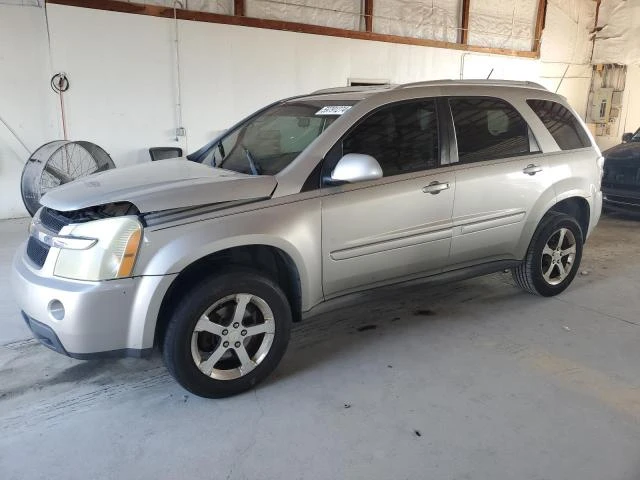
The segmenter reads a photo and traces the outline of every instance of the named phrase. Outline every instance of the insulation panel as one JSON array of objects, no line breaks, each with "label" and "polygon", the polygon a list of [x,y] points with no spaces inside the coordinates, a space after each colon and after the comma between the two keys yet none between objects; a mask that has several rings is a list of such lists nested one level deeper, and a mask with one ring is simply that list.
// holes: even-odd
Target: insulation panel
[{"label": "insulation panel", "polygon": [[0,0],[0,5],[24,6],[42,7],[44,3],[44,0]]},{"label": "insulation panel", "polygon": [[590,40],[589,33],[594,27],[596,8],[596,2],[592,0],[548,0],[547,12],[541,52],[541,56],[548,62],[589,63],[591,54],[592,44]]},{"label": "insulation panel", "polygon": [[181,9],[229,15],[233,15],[233,0],[151,0],[126,0],[133,3],[162,6],[169,8],[175,7]]},{"label": "insulation panel", "polygon": [[628,65],[640,64],[640,0],[603,0],[600,7],[598,18],[598,30],[593,55],[593,63],[616,63]]},{"label": "insulation panel", "polygon": [[470,8],[468,42],[471,45],[519,50],[531,50],[533,47],[538,0],[483,0],[483,1],[470,1]]},{"label": "insulation panel", "polygon": [[334,0],[330,2],[319,0],[301,0],[289,1],[267,0],[245,0],[246,16],[266,19],[286,21],[352,30],[364,29],[364,20],[361,14],[361,0]]},{"label": "insulation panel", "polygon": [[460,28],[461,10],[461,0],[434,0],[430,1],[408,0],[375,0],[373,14],[373,31],[377,33],[452,42],[458,41]]}]

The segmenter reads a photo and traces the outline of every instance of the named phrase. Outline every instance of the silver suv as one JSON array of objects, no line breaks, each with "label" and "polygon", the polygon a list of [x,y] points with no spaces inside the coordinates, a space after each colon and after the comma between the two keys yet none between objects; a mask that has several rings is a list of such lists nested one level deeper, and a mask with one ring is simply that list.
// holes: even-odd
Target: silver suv
[{"label": "silver suv", "polygon": [[30,236],[15,257],[12,275],[15,297],[31,330],[46,346],[75,358],[146,355],[158,344],[170,373],[189,391],[205,397],[229,396],[250,388],[273,372],[287,348],[291,324],[313,313],[320,304],[362,290],[426,277],[459,278],[511,269],[516,283],[528,292],[548,297],[564,291],[577,273],[585,241],[600,217],[602,157],[590,134],[563,98],[534,83],[498,81],[435,81],[380,88],[348,88],[324,90],[279,101],[257,111],[188,157],[107,171],[62,186],[45,195],[30,228]]}]

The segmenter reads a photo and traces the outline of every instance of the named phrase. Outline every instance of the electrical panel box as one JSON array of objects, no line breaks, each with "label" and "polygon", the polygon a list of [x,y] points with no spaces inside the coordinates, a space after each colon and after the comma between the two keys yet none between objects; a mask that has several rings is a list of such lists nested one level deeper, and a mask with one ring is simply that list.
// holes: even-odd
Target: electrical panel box
[{"label": "electrical panel box", "polygon": [[591,120],[596,123],[608,123],[611,111],[612,99],[614,88],[599,88],[594,91],[593,96],[591,112]]},{"label": "electrical panel box", "polygon": [[612,95],[612,107],[618,107],[622,106],[622,99],[623,91],[615,91],[615,89]]}]

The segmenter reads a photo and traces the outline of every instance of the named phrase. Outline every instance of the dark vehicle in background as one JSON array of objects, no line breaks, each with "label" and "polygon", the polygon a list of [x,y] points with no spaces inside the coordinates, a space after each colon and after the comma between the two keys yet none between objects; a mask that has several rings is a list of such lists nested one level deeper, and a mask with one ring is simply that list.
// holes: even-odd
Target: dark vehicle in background
[{"label": "dark vehicle in background", "polygon": [[603,155],[605,159],[602,183],[603,198],[605,210],[614,211],[620,211],[640,213],[640,128],[634,133],[625,133],[622,138],[623,143],[605,151]]}]

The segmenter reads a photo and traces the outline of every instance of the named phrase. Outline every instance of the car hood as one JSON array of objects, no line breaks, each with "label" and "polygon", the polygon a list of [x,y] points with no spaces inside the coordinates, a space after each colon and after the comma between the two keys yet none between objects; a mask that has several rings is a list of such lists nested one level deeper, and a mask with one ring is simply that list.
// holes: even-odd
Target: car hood
[{"label": "car hood", "polygon": [[61,211],[68,211],[117,202],[129,202],[135,205],[141,213],[205,205],[222,202],[269,198],[278,184],[274,176],[253,176],[222,169],[214,168],[183,159],[159,161],[105,171],[82,178],[56,188],[45,194],[39,202],[44,206]]},{"label": "car hood", "polygon": [[635,141],[633,142],[623,143],[615,146],[603,152],[603,155],[606,160],[640,160],[640,142]]}]

